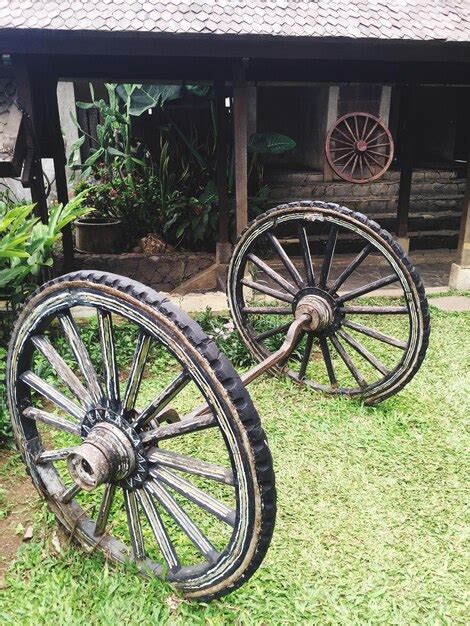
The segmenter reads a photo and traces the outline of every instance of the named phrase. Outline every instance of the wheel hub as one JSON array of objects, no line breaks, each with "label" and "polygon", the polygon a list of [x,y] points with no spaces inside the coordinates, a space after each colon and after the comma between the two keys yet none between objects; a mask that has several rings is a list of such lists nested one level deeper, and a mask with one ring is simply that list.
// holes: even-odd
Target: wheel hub
[{"label": "wheel hub", "polygon": [[340,313],[333,297],[328,293],[321,289],[312,287],[301,290],[294,299],[293,306],[294,315],[296,319],[305,314],[310,315],[310,321],[305,325],[305,330],[316,333],[318,335],[328,335],[336,331],[340,325]]},{"label": "wheel hub", "polygon": [[102,483],[122,480],[131,474],[136,464],[136,457],[133,445],[125,433],[116,425],[106,422],[101,422],[94,426],[84,442],[68,456],[68,469],[75,483],[84,490],[91,491]]},{"label": "wheel hub", "polygon": [[83,443],[72,451],[67,460],[69,472],[75,483],[81,488],[87,491],[91,491],[103,483],[118,483],[127,489],[134,489],[142,485],[148,473],[148,462],[141,439],[128,421],[119,415],[114,413],[108,409],[96,408],[87,413],[81,425],[81,434],[84,439]]}]

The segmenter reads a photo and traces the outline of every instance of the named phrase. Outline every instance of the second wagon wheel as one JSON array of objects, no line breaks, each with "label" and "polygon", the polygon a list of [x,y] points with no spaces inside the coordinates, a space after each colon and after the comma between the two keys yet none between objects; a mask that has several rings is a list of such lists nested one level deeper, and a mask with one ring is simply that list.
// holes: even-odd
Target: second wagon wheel
[{"label": "second wagon wheel", "polygon": [[349,182],[360,184],[367,183],[380,178],[388,169],[393,159],[394,149],[393,139],[389,130],[380,119],[368,113],[356,112],[345,115],[338,119],[327,135],[325,146],[325,154],[332,169],[339,177]]},{"label": "second wagon wheel", "polygon": [[[186,596],[209,599],[228,593],[248,579],[260,564],[271,540],[275,514],[275,491],[271,459],[259,418],[246,390],[230,364],[194,321],[158,293],[131,280],[99,272],[77,272],[45,284],[26,304],[13,332],[7,364],[7,392],[15,438],[35,485],[67,531],[86,547],[103,551],[108,559],[120,562],[132,561],[143,573],[164,576]],[[128,366],[120,365],[126,345],[129,351]],[[88,322],[78,326],[76,317],[87,315]],[[194,410],[207,402],[208,408],[203,415]],[[117,333],[124,334],[124,341],[116,342]]]},{"label": "second wagon wheel", "polygon": [[[237,329],[252,355],[260,362],[278,349],[294,319],[304,313],[310,314],[312,321],[282,371],[294,380],[325,392],[360,397],[370,404],[378,402],[400,390],[418,370],[426,352],[429,332],[429,315],[423,286],[408,257],[388,233],[363,215],[331,203],[305,201],[277,207],[259,216],[240,237],[233,254],[229,268],[228,285],[229,306]],[[394,302],[386,303],[374,297],[379,288],[393,288]],[[348,252],[343,255],[335,254],[337,246]]]}]

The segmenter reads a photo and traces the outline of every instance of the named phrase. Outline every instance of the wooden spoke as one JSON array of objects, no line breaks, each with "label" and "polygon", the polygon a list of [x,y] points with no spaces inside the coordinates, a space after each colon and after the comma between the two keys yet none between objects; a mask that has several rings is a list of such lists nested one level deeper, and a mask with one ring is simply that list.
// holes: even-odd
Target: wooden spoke
[{"label": "wooden spoke", "polygon": [[85,414],[85,410],[76,404],[48,383],[31,371],[29,370],[20,375],[20,380],[36,391],[45,398],[50,401],[70,415],[80,421],[82,420]]},{"label": "wooden spoke", "polygon": [[376,176],[375,175],[375,172],[373,168],[371,166],[365,154],[364,153],[363,158],[365,163],[372,177]]},{"label": "wooden spoke", "polygon": [[246,306],[242,308],[242,312],[250,314],[258,314],[279,315],[292,315],[292,309],[288,308],[272,307],[248,307]]},{"label": "wooden spoke", "polygon": [[[331,148],[331,152],[346,151],[351,151],[351,145],[347,146],[349,147],[339,147]],[[336,138],[335,141],[337,141]]]},{"label": "wooden spoke", "polygon": [[298,290],[290,283],[257,256],[253,254],[248,254],[248,259],[255,265],[260,269],[266,273],[272,280],[282,287],[288,292],[295,296]]},{"label": "wooden spoke", "polygon": [[347,129],[353,140],[353,142],[356,142],[357,138],[352,130],[349,125],[346,119],[345,118],[344,123],[347,128]]},{"label": "wooden spoke", "polygon": [[[354,155],[355,154],[353,150],[350,151],[333,160],[333,163],[336,164],[340,162],[342,160],[346,158],[351,157],[351,159]],[[350,158],[349,160],[351,160]]]},{"label": "wooden spoke", "polygon": [[372,282],[365,285],[361,287],[357,288],[338,298],[337,304],[340,304],[376,290],[380,288],[391,284],[400,280],[396,274],[392,274],[385,277]]},{"label": "wooden spoke", "polygon": [[390,142],[385,142],[387,143],[383,143],[375,144],[369,143],[369,148],[388,147],[390,146]]},{"label": "wooden spoke", "polygon": [[332,286],[328,289],[329,293],[336,293],[341,286],[373,250],[373,246],[371,244],[367,244],[363,249],[348,266],[339,276],[335,281]]},{"label": "wooden spoke", "polygon": [[141,438],[142,442],[145,444],[171,438],[190,433],[196,432],[215,426],[217,422],[216,418],[210,413],[185,418],[178,422],[169,424],[163,425],[142,433]]},{"label": "wooden spoke", "polygon": [[244,278],[241,282],[243,285],[256,291],[269,295],[278,300],[289,303],[293,301],[293,297],[289,292],[289,294],[278,291],[260,283],[249,280]]},{"label": "wooden spoke", "polygon": [[338,230],[337,225],[333,224],[330,229],[324,255],[320,276],[319,285],[320,288],[325,289],[327,284],[331,267],[335,249],[338,235]]},{"label": "wooden spoke", "polygon": [[135,492],[123,489],[123,493],[128,525],[132,551],[135,561],[141,561],[145,559],[145,548],[137,501]]},{"label": "wooden spoke", "polygon": [[160,394],[141,412],[133,424],[135,429],[138,430],[146,425],[150,421],[156,417],[158,420],[158,415],[176,396],[190,381],[190,377],[187,371],[183,370],[174,380],[170,382]]},{"label": "wooden spoke", "polygon": [[59,315],[59,321],[66,336],[72,351],[83,376],[96,403],[101,404],[103,395],[101,387],[96,373],[86,348],[81,338],[75,323],[70,313]]},{"label": "wooden spoke", "polygon": [[123,408],[128,411],[134,408],[141,383],[144,370],[146,363],[151,341],[151,337],[141,332],[137,341],[136,348],[128,379],[123,401]]},{"label": "wooden spoke", "polygon": [[75,451],[75,447],[68,447],[59,449],[41,452],[36,459],[36,463],[43,464],[67,459],[71,452]]},{"label": "wooden spoke", "polygon": [[368,133],[364,138],[364,141],[368,142],[367,141],[373,132],[377,127],[378,126],[378,122],[376,121],[373,125]]},{"label": "wooden spoke", "polygon": [[345,319],[343,321],[343,325],[346,326],[363,334],[371,337],[388,344],[394,346],[403,350],[407,350],[407,343],[403,341],[390,336],[376,330],[360,324]]},{"label": "wooden spoke", "polygon": [[364,119],[364,123],[362,132],[361,136],[361,140],[364,140],[365,135],[368,124],[370,118],[369,117],[365,117]]},{"label": "wooden spoke", "polygon": [[331,335],[330,339],[333,345],[341,358],[349,370],[360,387],[366,387],[367,383],[354,364],[352,360],[343,347],[335,335]]},{"label": "wooden spoke", "polygon": [[60,497],[61,502],[64,503],[68,503],[72,501],[76,495],[82,491],[82,489],[77,485],[75,484],[70,487],[64,491]]},{"label": "wooden spoke", "polygon": [[305,287],[304,282],[300,274],[288,256],[278,240],[272,233],[268,232],[267,235],[271,243],[284,265],[286,269],[289,273],[299,288]]},{"label": "wooden spoke", "polygon": [[351,141],[352,140],[346,141],[342,140],[337,137],[332,138],[332,139],[335,143],[339,143],[343,145],[347,146],[347,148],[351,149],[355,146],[354,145]]},{"label": "wooden spoke", "polygon": [[382,362],[371,353],[354,338],[350,335],[344,331],[338,330],[338,335],[345,341],[359,354],[373,366],[377,370],[384,376],[388,375],[390,371]]},{"label": "wooden spoke", "polygon": [[102,310],[98,310],[98,322],[101,346],[103,365],[103,372],[106,388],[107,396],[110,403],[115,406],[119,403],[120,394],[119,387],[119,378],[115,352],[115,346],[113,332],[112,316],[110,312]]},{"label": "wooden spoke", "polygon": [[176,522],[203,556],[210,562],[215,562],[218,554],[214,547],[176,500],[167,490],[163,485],[156,481],[154,481],[148,484],[147,490],[163,507]]},{"label": "wooden spoke", "polygon": [[371,152],[373,151],[369,150],[367,152],[367,157],[371,159],[379,168],[382,168],[382,164],[373,156],[372,156]]},{"label": "wooden spoke", "polygon": [[307,336],[306,343],[298,375],[299,379],[303,379],[305,375],[306,371],[310,358],[313,346],[314,338],[313,333],[308,333]]},{"label": "wooden spoke", "polygon": [[344,307],[340,308],[340,311],[345,314],[366,314],[385,315],[389,314],[393,315],[402,314],[408,314],[408,308],[401,306],[387,306],[383,307],[369,306],[352,306],[348,307]]},{"label": "wooden spoke", "polygon": [[147,489],[145,488],[136,491],[136,497],[144,512],[147,518],[156,540],[169,569],[173,572],[180,569],[180,563],[174,547],[166,531],[160,516]]},{"label": "wooden spoke", "polygon": [[259,341],[266,339],[281,333],[285,333],[289,328],[291,324],[291,322],[289,322],[285,324],[263,332],[256,336],[256,340]]},{"label": "wooden spoke", "polygon": [[94,533],[95,536],[101,536],[105,532],[116,490],[116,486],[112,484],[106,484],[100,506],[97,516]]},{"label": "wooden spoke", "polygon": [[298,232],[299,240],[303,258],[305,270],[307,278],[307,282],[309,286],[315,286],[315,278],[313,265],[312,261],[310,248],[307,235],[305,226],[298,224]]},{"label": "wooden spoke", "polygon": [[93,405],[93,399],[87,390],[78,378],[57,352],[47,337],[36,335],[31,338],[33,343],[43,355],[47,359],[63,382],[76,397],[76,398],[88,408]]},{"label": "wooden spoke", "polygon": [[319,340],[320,346],[330,382],[331,386],[335,388],[339,385],[338,384],[334,370],[330,352],[328,344],[326,338],[322,337]]},{"label": "wooden spoke", "polygon": [[344,172],[351,161],[355,158],[355,154],[353,153],[349,160],[342,166],[341,172]]},{"label": "wooden spoke", "polygon": [[195,486],[189,481],[162,468],[157,470],[153,468],[150,472],[151,476],[158,482],[163,482],[189,500],[193,502],[216,517],[230,526],[234,527],[236,515],[234,510],[230,509],[227,505]]},{"label": "wooden spoke", "polygon": [[[351,147],[355,146],[354,145],[354,140],[350,140],[352,139],[338,127],[336,127],[335,132],[337,132],[343,136],[346,141],[344,143],[348,142]],[[340,141],[339,139],[335,138],[334,140],[336,141]]]},{"label": "wooden spoke", "polygon": [[386,154],[382,152],[374,151],[376,150],[369,149],[368,152],[368,154],[374,154],[386,159],[388,158]]},{"label": "wooden spoke", "polygon": [[154,448],[148,452],[147,457],[149,462],[197,475],[225,484],[234,486],[235,482],[232,470],[197,459],[171,451],[158,448]]},{"label": "wooden spoke", "polygon": [[362,180],[364,177],[364,172],[363,159],[361,154],[359,157],[360,175]]},{"label": "wooden spoke", "polygon": [[354,178],[354,174],[358,161],[359,157],[360,156],[356,154],[351,168],[351,173],[350,175],[353,180]]},{"label": "wooden spoke", "polygon": [[25,417],[44,423],[57,429],[66,432],[79,436],[80,436],[80,427],[76,424],[69,421],[61,417],[33,407],[28,407],[23,410]]}]

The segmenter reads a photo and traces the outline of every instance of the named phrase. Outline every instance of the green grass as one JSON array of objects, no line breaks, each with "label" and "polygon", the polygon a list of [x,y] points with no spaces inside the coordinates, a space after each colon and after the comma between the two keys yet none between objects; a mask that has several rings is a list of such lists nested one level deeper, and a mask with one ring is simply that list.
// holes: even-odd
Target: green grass
[{"label": "green grass", "polygon": [[23,545],[0,593],[0,624],[298,624],[454,624],[467,622],[466,593],[469,587],[467,531],[468,511],[464,488],[468,471],[468,431],[470,367],[470,314],[442,314],[433,308],[431,343],[425,363],[413,382],[398,395],[373,408],[342,398],[326,397],[298,387],[284,379],[265,376],[250,388],[267,433],[277,474],[278,516],[274,538],[266,559],[254,577],[236,593],[209,605],[182,600],[160,581],[142,581],[131,571],[105,564],[101,556],[66,547],[58,556],[50,545],[55,526],[54,518],[43,505],[38,507],[33,541]]}]

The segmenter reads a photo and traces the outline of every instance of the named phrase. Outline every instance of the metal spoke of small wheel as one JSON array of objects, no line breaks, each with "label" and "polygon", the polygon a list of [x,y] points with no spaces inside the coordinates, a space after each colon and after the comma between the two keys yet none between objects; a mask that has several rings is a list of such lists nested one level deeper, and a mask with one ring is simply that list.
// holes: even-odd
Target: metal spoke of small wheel
[{"label": "metal spoke of small wheel", "polygon": [[338,233],[338,228],[334,223],[331,227],[328,237],[323,260],[320,276],[319,287],[325,289],[327,284],[336,245]]},{"label": "metal spoke of small wheel", "polygon": [[217,482],[233,486],[235,482],[232,470],[188,456],[179,454],[175,452],[159,448],[155,448],[148,451],[147,456],[150,463],[156,463],[160,465],[168,467],[216,481]]},{"label": "metal spoke of small wheel", "polygon": [[205,414],[187,417],[178,422],[160,426],[145,432],[141,434],[141,439],[144,444],[176,437],[182,435],[201,431],[214,426],[218,423],[216,419],[211,413],[203,413]]},{"label": "metal spoke of small wheel", "polygon": [[47,337],[36,335],[31,338],[33,343],[48,361],[52,366],[57,374],[68,388],[77,398],[81,402],[87,407],[93,406],[93,400],[91,396],[78,378],[55,349]]},{"label": "metal spoke of small wheel", "polygon": [[135,352],[128,379],[123,401],[123,406],[124,410],[130,410],[134,408],[139,391],[146,362],[150,346],[151,338],[144,333],[140,333],[136,346]]},{"label": "metal spoke of small wheel", "polygon": [[71,502],[76,495],[82,491],[81,487],[77,486],[79,485],[74,484],[65,491],[64,491],[60,497],[61,502],[66,503],[67,503]]},{"label": "metal spoke of small wheel", "polygon": [[36,391],[41,395],[72,416],[81,421],[85,414],[84,409],[76,404],[48,383],[31,371],[29,370],[20,375],[20,380]]},{"label": "metal spoke of small wheel", "polygon": [[292,315],[292,308],[270,307],[243,307],[242,312],[250,314],[259,314],[280,315]]},{"label": "metal spoke of small wheel", "polygon": [[113,332],[112,316],[110,312],[98,309],[98,319],[103,365],[103,371],[108,399],[112,405],[116,405],[119,401],[120,396],[119,385],[119,378],[115,350],[115,346]]},{"label": "metal spoke of small wheel", "polygon": [[387,276],[350,291],[336,300],[338,305],[355,298],[396,282],[400,279],[398,277],[395,273]]},{"label": "metal spoke of small wheel", "polygon": [[171,381],[159,395],[142,411],[133,424],[134,428],[138,430],[146,425],[150,421],[158,416],[158,415],[175,397],[190,381],[189,373],[184,369],[175,379]]},{"label": "metal spoke of small wheel", "polygon": [[241,280],[241,284],[256,291],[269,295],[278,300],[285,302],[291,303],[293,300],[293,296],[290,294],[284,293],[277,290],[271,288],[260,283],[249,280],[245,278]]},{"label": "metal spoke of small wheel", "polygon": [[298,224],[298,234],[307,278],[307,282],[309,286],[315,286],[315,278],[310,248],[306,231],[305,226]]},{"label": "metal spoke of small wheel", "polygon": [[352,360],[343,347],[335,335],[331,335],[330,339],[333,345],[341,358],[357,382],[361,387],[366,387],[367,383],[354,364]]},{"label": "metal spoke of small wheel", "polygon": [[336,293],[341,286],[373,250],[372,244],[367,244],[363,249],[353,260],[347,267],[338,277],[328,291],[331,293]]},{"label": "metal spoke of small wheel", "polygon": [[175,571],[180,569],[180,563],[174,547],[165,529],[159,513],[154,504],[152,499],[144,485],[144,488],[136,491],[136,496],[146,516],[166,563],[171,571]]},{"label": "metal spoke of small wheel", "polygon": [[61,417],[33,407],[28,407],[23,410],[24,416],[46,424],[61,431],[68,432],[75,435],[80,436],[80,427],[76,424],[69,421]]},{"label": "metal spoke of small wheel", "polygon": [[407,349],[407,343],[404,341],[395,338],[373,329],[358,323],[353,322],[346,319],[341,323],[344,325],[363,334],[371,337],[395,347],[405,350]]},{"label": "metal spoke of small wheel", "polygon": [[59,449],[47,451],[47,450],[38,455],[36,462],[40,464],[43,464],[67,459],[71,452],[75,450],[75,447],[68,447]]},{"label": "metal spoke of small wheel", "polygon": [[288,292],[294,295],[297,293],[297,289],[290,283],[268,265],[261,259],[252,253],[248,254],[248,259],[254,264],[267,274],[272,280],[282,287]]},{"label": "metal spoke of small wheel", "polygon": [[347,343],[359,354],[373,366],[378,371],[385,376],[389,374],[390,370],[377,358],[371,353],[361,344],[357,340],[347,333],[345,331],[339,330],[338,335]]},{"label": "metal spoke of small wheel", "polygon": [[301,288],[305,287],[304,282],[300,274],[285,251],[276,237],[272,233],[268,232],[267,235],[270,241],[284,265],[291,276],[297,285]]},{"label": "metal spoke of small wheel", "polygon": [[151,470],[150,473],[155,480],[163,482],[189,500],[193,502],[219,519],[233,528],[235,524],[235,511],[229,508],[225,503],[221,502],[197,487],[185,479],[162,468],[157,470]]},{"label": "metal spoke of small wheel", "polygon": [[255,337],[256,341],[261,341],[281,333],[285,333],[289,328],[291,324],[291,322],[289,322],[285,324],[263,332],[258,335]]},{"label": "metal spoke of small wheel", "polygon": [[330,352],[328,344],[326,338],[322,337],[319,340],[320,347],[327,371],[328,377],[330,381],[331,386],[334,388],[338,386],[338,384],[334,370]]},{"label": "metal spoke of small wheel", "polygon": [[395,306],[380,307],[370,306],[352,306],[348,307],[341,307],[340,312],[346,315],[349,314],[369,314],[384,315],[391,314],[395,315],[400,314],[408,314],[408,310],[407,307]]},{"label": "metal spoke of small wheel", "polygon": [[168,513],[176,522],[203,556],[210,562],[215,562],[218,553],[206,536],[202,532],[166,488],[157,481],[149,483],[147,489],[152,495],[164,508]]},{"label": "metal spoke of small wheel", "polygon": [[59,315],[59,321],[66,336],[73,353],[82,373],[83,377],[87,383],[95,402],[101,403],[103,394],[98,378],[86,348],[81,338],[75,323],[70,313]]},{"label": "metal spoke of small wheel", "polygon": [[139,514],[137,501],[135,492],[124,489],[123,493],[128,525],[131,544],[133,556],[137,561],[141,561],[145,559],[145,549],[144,542]]},{"label": "metal spoke of small wheel", "polygon": [[94,533],[95,536],[101,536],[105,532],[116,490],[116,485],[110,484],[106,484],[100,505],[100,507],[97,515]]},{"label": "metal spoke of small wheel", "polygon": [[299,379],[303,379],[305,375],[306,371],[310,358],[313,346],[314,338],[313,333],[308,333],[305,347],[298,376],[299,376]]}]

